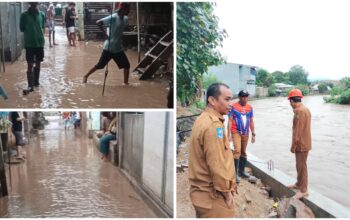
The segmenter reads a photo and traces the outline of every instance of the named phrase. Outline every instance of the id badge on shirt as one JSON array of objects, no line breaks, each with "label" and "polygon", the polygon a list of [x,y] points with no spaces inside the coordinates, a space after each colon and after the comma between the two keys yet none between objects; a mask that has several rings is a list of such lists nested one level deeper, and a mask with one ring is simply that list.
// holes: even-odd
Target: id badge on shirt
[{"label": "id badge on shirt", "polygon": [[219,139],[223,139],[224,133],[224,128],[216,128],[217,136]]}]

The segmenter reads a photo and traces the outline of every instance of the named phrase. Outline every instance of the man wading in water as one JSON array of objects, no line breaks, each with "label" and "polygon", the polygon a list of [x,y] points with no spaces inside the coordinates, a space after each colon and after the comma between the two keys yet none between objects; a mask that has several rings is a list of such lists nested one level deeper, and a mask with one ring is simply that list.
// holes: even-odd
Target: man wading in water
[{"label": "man wading in water", "polygon": [[[55,13],[53,4],[51,4],[48,9],[46,14],[47,19],[47,23],[49,31],[49,46],[52,47],[53,47],[53,45],[57,45],[55,41],[55,25],[54,21]],[[52,35],[52,40],[53,44],[51,42],[51,37]]]},{"label": "man wading in water", "polygon": [[[45,14],[38,9],[38,2],[30,2],[29,4],[30,6],[27,11],[21,14],[20,21],[20,29],[24,34],[24,46],[26,50],[26,59],[28,67],[27,72],[28,88],[23,90],[23,95],[26,95],[34,91],[34,87],[39,87],[40,65],[43,60],[44,56],[44,45],[45,41],[44,38],[45,18]],[[35,62],[35,67],[33,66]]]},{"label": "man wading in water", "polygon": [[103,24],[110,27],[110,36],[107,36],[107,40],[104,42],[103,51],[100,58],[99,62],[85,75],[83,79],[83,83],[87,83],[88,77],[97,70],[105,67],[112,58],[116,63],[120,69],[124,69],[124,84],[128,85],[129,74],[130,64],[123,50],[122,45],[122,37],[124,28],[127,23],[129,11],[129,4],[125,3],[121,3],[117,12],[110,16],[101,19],[97,21],[97,24],[101,26]]}]

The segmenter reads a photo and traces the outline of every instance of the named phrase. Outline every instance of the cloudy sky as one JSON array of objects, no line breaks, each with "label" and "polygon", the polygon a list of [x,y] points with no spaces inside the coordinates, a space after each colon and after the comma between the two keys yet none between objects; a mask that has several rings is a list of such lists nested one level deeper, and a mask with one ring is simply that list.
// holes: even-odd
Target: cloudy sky
[{"label": "cloudy sky", "polygon": [[224,48],[220,49],[229,62],[246,64],[258,66],[266,69],[271,72],[276,70],[287,71],[292,66],[296,64],[302,65],[309,73],[310,79],[339,79],[345,76],[350,76],[350,1],[346,0],[337,0],[333,1],[329,0],[253,0],[227,0],[225,1],[218,1],[215,13],[220,19],[220,26],[228,32],[229,36],[224,42]]}]

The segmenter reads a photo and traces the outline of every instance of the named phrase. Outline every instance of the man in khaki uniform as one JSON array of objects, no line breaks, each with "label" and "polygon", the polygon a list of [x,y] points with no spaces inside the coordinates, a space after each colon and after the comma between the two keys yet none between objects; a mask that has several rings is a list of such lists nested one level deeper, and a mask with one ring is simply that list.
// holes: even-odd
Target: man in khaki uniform
[{"label": "man in khaki uniform", "polygon": [[308,108],[304,106],[301,102],[303,96],[301,91],[297,89],[293,89],[289,94],[288,98],[293,109],[294,114],[293,125],[293,133],[291,151],[293,153],[295,153],[296,161],[297,177],[297,181],[294,185],[288,186],[291,188],[299,190],[294,197],[299,199],[309,195],[307,189],[308,185],[308,181],[307,160],[308,153],[311,149],[311,114]]},{"label": "man in khaki uniform", "polygon": [[198,117],[193,126],[189,150],[189,170],[190,192],[190,197],[196,212],[196,217],[211,218],[217,218],[234,217],[234,209],[233,194],[236,189],[233,154],[230,148],[227,136],[226,137],[224,126],[224,119],[223,115],[227,114],[230,110],[230,103],[232,99],[232,93],[227,85],[220,83],[214,83],[207,89],[207,107],[202,114]]}]

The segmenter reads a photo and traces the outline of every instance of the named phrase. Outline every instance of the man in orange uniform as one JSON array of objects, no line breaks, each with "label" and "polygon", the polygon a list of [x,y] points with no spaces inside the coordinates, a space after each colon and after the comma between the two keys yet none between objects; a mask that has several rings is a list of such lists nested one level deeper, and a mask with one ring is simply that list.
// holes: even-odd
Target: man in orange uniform
[{"label": "man in orange uniform", "polygon": [[233,138],[234,146],[234,158],[236,178],[236,182],[239,183],[240,177],[247,178],[250,176],[244,171],[247,161],[247,156],[246,149],[248,144],[249,136],[249,129],[252,133],[252,137],[251,142],[254,143],[255,141],[255,133],[253,117],[253,108],[248,102],[249,93],[245,90],[241,90],[238,95],[239,97],[239,101],[234,103],[231,110],[229,114],[229,121],[228,125],[229,137],[230,142]]},{"label": "man in orange uniform", "polygon": [[296,160],[297,178],[297,183],[288,187],[298,190],[295,197],[299,199],[309,195],[307,190],[308,184],[308,180],[307,161],[308,153],[311,149],[312,145],[311,140],[311,114],[308,108],[304,106],[301,102],[303,96],[302,92],[298,89],[294,89],[290,91],[288,98],[293,109],[294,114],[293,125],[293,133],[291,151],[293,153],[295,153]]},{"label": "man in orange uniform", "polygon": [[232,99],[232,94],[228,86],[222,83],[215,83],[210,85],[207,91],[207,107],[196,120],[193,126],[190,142],[189,153],[189,170],[190,192],[190,197],[196,212],[196,217],[207,218],[225,218],[234,217],[234,208],[233,195],[236,186],[235,181],[233,153],[230,148],[228,140],[225,131],[223,115],[228,114],[230,107],[230,103]]}]

